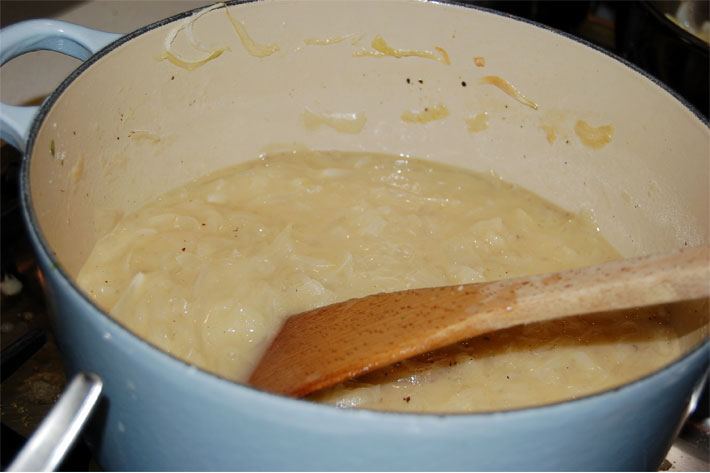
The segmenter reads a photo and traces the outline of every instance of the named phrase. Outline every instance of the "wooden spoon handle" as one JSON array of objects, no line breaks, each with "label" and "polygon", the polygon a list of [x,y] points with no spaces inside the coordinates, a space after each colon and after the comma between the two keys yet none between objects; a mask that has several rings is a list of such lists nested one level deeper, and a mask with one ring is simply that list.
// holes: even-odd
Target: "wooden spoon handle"
[{"label": "wooden spoon handle", "polygon": [[622,309],[707,297],[710,293],[710,267],[708,246],[683,249],[670,254],[614,261],[595,266],[542,275],[485,283],[418,289],[374,295],[327,306],[289,318],[251,375],[250,383],[257,388],[293,396],[302,396],[381,367],[482,334],[519,325],[555,319],[567,316]]},{"label": "wooden spoon handle", "polygon": [[[493,304],[479,316],[475,317],[474,325],[478,328],[485,323],[488,331],[564,317],[653,305],[707,297],[710,293],[710,249],[706,246],[681,249],[673,253],[613,261],[595,266],[581,268],[555,273],[494,282],[482,285],[478,289],[490,292]],[[502,307],[500,303],[511,297],[511,303]]]}]

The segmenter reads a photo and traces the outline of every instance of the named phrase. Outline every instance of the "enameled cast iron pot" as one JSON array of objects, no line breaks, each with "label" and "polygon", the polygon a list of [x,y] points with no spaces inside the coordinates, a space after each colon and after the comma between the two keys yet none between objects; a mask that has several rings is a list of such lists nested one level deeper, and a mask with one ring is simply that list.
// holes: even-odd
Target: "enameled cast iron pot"
[{"label": "enameled cast iron pot", "polygon": [[[83,294],[73,280],[97,238],[124,213],[167,190],[213,170],[277,150],[299,148],[373,151],[422,157],[482,171],[493,170],[503,178],[522,185],[572,211],[590,210],[607,238],[625,257],[708,242],[708,129],[704,122],[667,90],[624,63],[573,39],[516,19],[456,5],[408,1],[372,1],[307,2],[288,0],[231,5],[230,10],[257,42],[279,44],[278,53],[257,58],[246,52],[222,9],[212,10],[194,23],[194,35],[202,44],[230,48],[217,58],[190,72],[160,58],[166,34],[189,12],[121,37],[48,20],[20,24],[2,31],[2,61],[29,50],[55,49],[86,60],[38,110],[2,106],[3,138],[26,151],[21,181],[25,216],[46,282],[56,333],[69,372],[96,372],[104,381],[103,400],[88,433],[100,463],[107,469],[287,469],[356,470],[655,469],[663,458],[708,367],[707,305],[675,308],[686,355],[665,368],[626,386],[576,400],[541,407],[479,414],[425,415],[346,410],[270,395],[214,376],[163,353],[108,317]],[[306,131],[300,115],[307,109],[316,112],[362,112],[368,119],[359,134],[340,133],[327,127]],[[438,45],[449,53],[452,65],[423,58],[353,57],[353,50],[366,49],[377,34],[397,48],[433,50]],[[612,124],[613,140],[599,150],[584,146],[572,129],[580,118],[593,125]],[[479,80],[485,75],[499,75],[540,105],[535,111]],[[449,107],[449,117],[426,124],[403,123],[401,113],[439,104]],[[464,118],[486,111],[491,126],[481,133],[469,133]],[[303,39],[351,35],[347,40],[328,46],[308,46]],[[180,55],[195,57],[203,53],[190,48],[183,31],[174,44]],[[554,128],[557,140],[549,143],[542,125]],[[485,68],[474,67],[473,56],[485,56]]]}]

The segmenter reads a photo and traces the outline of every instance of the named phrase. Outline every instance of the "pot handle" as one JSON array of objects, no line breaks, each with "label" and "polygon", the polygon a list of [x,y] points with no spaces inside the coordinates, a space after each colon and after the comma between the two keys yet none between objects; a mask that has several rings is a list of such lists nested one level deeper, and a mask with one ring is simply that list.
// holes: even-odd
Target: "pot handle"
[{"label": "pot handle", "polygon": [[[7,27],[0,30],[0,65],[20,55],[30,52],[42,50],[56,51],[84,61],[95,53],[122,36],[121,34],[111,33],[95,30],[63,21],[46,19],[39,19],[21,22]],[[24,152],[32,123],[39,107],[14,106],[0,103],[0,138],[19,150]]]},{"label": "pot handle", "polygon": [[68,452],[90,416],[99,399],[102,388],[102,380],[95,374],[79,373],[72,380],[58,401],[10,465],[6,471],[54,471]]}]

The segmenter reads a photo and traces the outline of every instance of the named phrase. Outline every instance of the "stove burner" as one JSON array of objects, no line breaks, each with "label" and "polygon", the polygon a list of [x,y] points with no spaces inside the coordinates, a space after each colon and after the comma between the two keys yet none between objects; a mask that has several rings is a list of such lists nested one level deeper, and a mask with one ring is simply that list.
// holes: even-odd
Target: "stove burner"
[{"label": "stove burner", "polygon": [[[0,467],[5,470],[17,453],[60,395],[66,382],[59,352],[52,337],[35,259],[27,237],[19,206],[18,179],[21,155],[9,146],[1,146],[0,151],[1,170],[0,179],[2,204],[0,241],[3,285],[0,319],[0,345],[2,349],[0,356],[0,412],[1,416]],[[97,466],[92,461],[92,455],[83,442],[79,441],[61,465],[61,471],[89,471],[90,465]],[[16,291],[8,291],[5,283],[13,278],[18,282]]]}]

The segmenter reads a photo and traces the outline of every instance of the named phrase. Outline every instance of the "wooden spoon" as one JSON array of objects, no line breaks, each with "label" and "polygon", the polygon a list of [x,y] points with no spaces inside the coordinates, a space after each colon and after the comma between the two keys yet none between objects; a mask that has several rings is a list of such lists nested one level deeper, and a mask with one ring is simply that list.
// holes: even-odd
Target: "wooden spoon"
[{"label": "wooden spoon", "polygon": [[289,317],[253,372],[249,381],[254,387],[279,394],[300,397],[387,365],[479,335],[515,326],[576,315],[646,306],[707,297],[710,293],[709,247],[705,246],[683,249],[669,254],[614,261],[595,266],[501,281],[409,290],[378,294],[334,304]]}]

